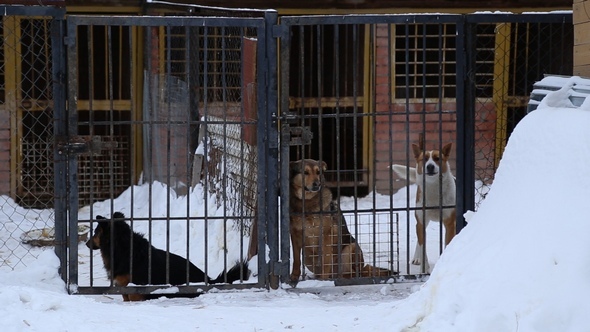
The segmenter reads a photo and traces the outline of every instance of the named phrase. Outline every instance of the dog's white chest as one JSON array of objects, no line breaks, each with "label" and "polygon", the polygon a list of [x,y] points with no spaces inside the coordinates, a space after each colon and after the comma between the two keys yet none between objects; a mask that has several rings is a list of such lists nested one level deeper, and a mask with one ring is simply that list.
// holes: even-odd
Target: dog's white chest
[{"label": "dog's white chest", "polygon": [[[419,189],[416,195],[416,207],[424,207],[429,208],[425,210],[426,218],[432,221],[438,221],[447,217],[452,213],[454,208],[450,207],[455,205],[456,200],[455,189],[455,181],[451,173],[444,173],[442,179],[438,176],[427,176],[425,180],[423,174],[418,174],[416,178],[416,182],[419,187]],[[441,214],[441,206],[447,207],[442,209],[442,217]]]}]

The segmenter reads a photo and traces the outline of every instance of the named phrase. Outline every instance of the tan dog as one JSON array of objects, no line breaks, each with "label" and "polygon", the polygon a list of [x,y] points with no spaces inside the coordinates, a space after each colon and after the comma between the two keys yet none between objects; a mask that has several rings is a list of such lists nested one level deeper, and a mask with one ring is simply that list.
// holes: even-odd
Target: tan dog
[{"label": "tan dog", "polygon": [[[442,147],[441,151],[436,150],[424,151],[418,144],[412,144],[412,148],[416,162],[415,168],[398,165],[391,165],[397,175],[405,179],[410,175],[409,181],[416,183],[418,187],[416,195],[416,207],[415,216],[417,221],[416,226],[417,244],[412,264],[421,265],[424,272],[430,272],[430,267],[424,246],[425,238],[425,229],[430,221],[442,221],[445,228],[445,246],[449,244],[456,233],[456,211],[454,207],[456,202],[456,189],[455,180],[448,162],[452,146],[451,142]],[[441,210],[441,206],[446,207]]]},{"label": "tan dog", "polygon": [[301,275],[301,255],[303,250],[304,262],[305,266],[316,275],[317,279],[331,279],[340,277],[349,278],[363,276],[391,276],[392,272],[388,270],[365,265],[363,255],[360,247],[348,229],[346,223],[337,203],[333,200],[331,191],[324,186],[324,177],[323,173],[326,169],[326,163],[310,159],[304,159],[290,163],[290,231],[294,258],[291,276],[291,282],[296,283]]}]

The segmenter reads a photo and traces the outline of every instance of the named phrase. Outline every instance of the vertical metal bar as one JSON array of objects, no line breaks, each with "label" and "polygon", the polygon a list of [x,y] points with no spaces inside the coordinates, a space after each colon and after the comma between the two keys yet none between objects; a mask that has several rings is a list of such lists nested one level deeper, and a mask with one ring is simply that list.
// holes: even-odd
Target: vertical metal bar
[{"label": "vertical metal bar", "polygon": [[[186,147],[187,151],[186,160],[186,172],[187,176],[186,181],[187,185],[186,200],[187,204],[186,205],[186,246],[185,250],[186,262],[186,269],[185,280],[188,285],[190,278],[190,233],[191,235],[190,226],[191,211],[190,209],[192,181],[191,172],[192,167],[191,164],[194,159],[194,151],[191,145],[192,138],[191,135],[192,122],[191,115],[191,107],[189,106],[186,115]],[[185,47],[184,60],[185,58],[184,74],[187,84],[189,98],[192,99],[191,91],[192,87],[192,77],[190,69],[191,61],[192,41],[190,32],[193,27],[184,27],[184,35]],[[195,102],[189,99],[189,105],[193,104]]]},{"label": "vertical metal bar", "polygon": [[[76,154],[67,154],[68,161],[67,172],[68,186],[70,190],[68,194],[68,208],[69,220],[68,218],[69,236],[69,275],[68,290],[73,293],[78,284],[78,247],[77,239],[78,207],[78,163]],[[78,118],[77,107],[78,93],[77,52],[77,44],[75,40],[77,25],[68,23],[67,28],[67,35],[68,41],[67,45],[68,78],[68,86],[70,87],[68,95],[67,126],[67,137],[71,137],[77,135],[77,124]]]},{"label": "vertical metal bar", "polygon": [[[444,25],[439,22],[437,26],[438,28],[438,56],[437,60],[440,74],[438,77],[437,101],[438,115],[438,150],[442,152],[443,140],[443,118],[442,116],[443,112],[442,101],[444,97],[443,94],[443,87],[445,74],[443,60],[443,33],[445,30],[446,25]],[[439,213],[440,219],[439,226],[439,254],[442,253],[444,247],[443,234],[444,223],[443,206],[444,206],[443,199],[443,172],[439,172]]]},{"label": "vertical metal bar", "polygon": [[[258,262],[259,284],[268,287],[278,288],[278,277],[285,281],[288,276],[284,269],[272,273],[276,276],[271,286],[269,266],[266,262],[266,246],[270,247],[269,261],[273,264],[278,263],[280,255],[278,227],[280,223],[278,211],[279,180],[278,145],[279,141],[278,124],[278,94],[277,67],[278,59],[277,40],[272,31],[278,25],[278,16],[275,10],[267,10],[264,15],[264,24],[262,29],[258,29],[257,70],[257,79],[261,79],[264,84],[258,86],[257,95],[258,118],[257,129],[263,127],[262,131],[257,131],[258,163],[258,190],[256,218],[258,237]],[[265,101],[266,110],[260,105],[261,101]]]},{"label": "vertical metal bar", "polygon": [[[291,263],[290,255],[289,211],[289,141],[290,137],[288,129],[287,118],[289,110],[290,80],[291,43],[291,35],[290,30],[292,27],[288,25],[283,25],[287,31],[281,34],[280,45],[281,49],[280,56],[280,76],[281,80],[280,87],[281,91],[280,108],[282,122],[281,125],[280,148],[280,184],[281,192],[280,205],[281,211],[280,215],[281,245],[281,261],[287,264],[287,268],[283,270],[282,277],[282,282],[288,282]],[[271,262],[279,262],[271,257]],[[271,235],[269,229],[269,242]]]},{"label": "vertical metal bar", "polygon": [[[224,112],[222,116],[223,138],[223,161],[222,165],[223,169],[222,173],[225,174],[221,180],[223,188],[228,188],[228,164],[230,160],[228,145],[228,122],[227,103],[227,87],[226,46],[225,27],[219,27],[217,35],[215,38],[219,40],[221,45],[221,57],[214,60],[221,63],[221,69],[217,65],[216,70],[221,72],[221,100]],[[223,235],[224,247],[227,239],[228,203],[228,196],[225,189],[222,194],[223,206]],[[240,140],[240,156],[241,162],[239,166],[242,182],[244,171],[244,140]],[[243,131],[244,107],[244,98],[241,98],[241,128]],[[243,190],[244,186],[238,192],[234,192],[233,195],[237,195],[243,199],[245,198]],[[227,255],[224,253],[224,267],[227,267]],[[241,83],[244,80],[243,71],[243,66],[240,75]],[[242,37],[240,39],[240,49],[244,50]],[[220,47],[217,42],[215,48]],[[231,211],[235,215],[236,211]]]},{"label": "vertical metal bar", "polygon": [[[394,52],[395,48],[394,42],[395,34],[392,34],[392,29],[396,29],[394,24],[387,24],[387,72],[386,76],[388,84],[388,114],[389,131],[388,162],[389,166],[393,164],[394,157],[393,153],[394,143],[394,138],[392,128],[394,125],[393,114],[395,110],[394,105],[394,99],[395,77],[393,77],[395,56]],[[389,215],[390,234],[389,243],[389,258],[390,262],[389,267],[391,271],[399,271],[400,264],[398,255],[397,263],[395,269],[393,268],[396,261],[394,255],[393,228],[393,216],[398,214],[393,211],[394,203],[394,195],[393,191],[394,185],[393,172],[390,171],[388,175],[389,181],[389,204],[390,208]],[[373,132],[373,146],[377,148],[377,131],[376,128]],[[376,114],[378,109],[375,105],[373,109]],[[377,72],[375,72],[375,81],[377,78]],[[375,164],[373,170],[377,169]],[[376,177],[374,181],[376,184]],[[374,171],[375,175],[376,176],[376,171]],[[375,121],[377,120],[375,115]]]},{"label": "vertical metal bar", "polygon": [[[426,65],[427,51],[426,53],[427,45],[427,24],[422,22],[422,74],[422,94],[421,120],[422,128],[421,132],[422,138],[422,150],[426,149],[427,140],[426,135],[426,123],[427,113],[426,96],[427,92],[426,83]],[[426,195],[426,190],[422,190],[421,194],[422,196],[422,204],[420,212],[422,216],[422,233],[423,240],[422,249],[423,247],[421,261],[423,262],[421,265],[421,273],[429,273],[430,271],[425,270],[427,264],[428,266],[427,255],[427,250],[428,250],[426,238],[426,214],[427,210]],[[421,188],[426,188],[426,177],[422,176]],[[442,227],[442,222],[439,222],[439,227]],[[416,65],[418,65],[418,60],[416,57]],[[416,31],[416,38],[418,35],[418,31]],[[423,163],[423,167],[426,167],[425,163]],[[423,169],[423,174],[425,173],[425,169]],[[415,74],[419,74],[417,70]],[[416,55],[419,54],[417,50]],[[418,41],[417,37],[416,41]]]},{"label": "vertical metal bar", "polygon": [[177,184],[172,182],[171,176],[172,140],[172,132],[171,128],[172,124],[172,79],[172,70],[171,66],[172,58],[171,52],[172,46],[172,26],[167,26],[165,30],[166,42],[165,46],[166,48],[164,62],[165,60],[166,69],[165,74],[166,84],[163,92],[166,103],[167,114],[166,121],[166,167],[166,215],[165,219],[166,223],[165,241],[166,245],[166,270],[165,279],[168,284],[170,280],[170,222],[171,186]]},{"label": "vertical metal bar", "polygon": [[[144,167],[148,167],[147,173],[148,185],[148,229],[147,233],[148,241],[152,244],[153,216],[153,185],[155,178],[155,173],[153,165],[154,144],[159,141],[155,128],[154,120],[157,118],[155,101],[157,100],[154,92],[159,90],[154,86],[160,83],[155,74],[157,73],[157,62],[155,67],[154,62],[159,60],[159,56],[160,52],[157,48],[158,43],[153,45],[160,37],[158,33],[159,27],[148,27],[146,35],[145,52],[148,56],[146,75],[147,83],[147,90],[148,96],[147,101],[148,105],[146,108],[146,117],[148,121],[146,140],[146,152],[144,155]],[[148,252],[148,283],[151,283],[152,268],[152,251],[150,246]],[[152,49],[152,47],[156,47],[156,53]]]},{"label": "vertical metal bar", "polygon": [[[410,124],[410,107],[409,103],[410,97],[410,79],[409,75],[410,67],[409,63],[410,55],[410,48],[409,24],[407,21],[404,25],[404,40],[405,48],[404,77],[405,85],[404,89],[405,95],[405,123]],[[411,255],[410,248],[410,222],[412,210],[410,210],[410,187],[409,180],[406,189],[406,230],[407,228],[406,237],[406,265],[407,273],[410,274],[410,259]],[[410,126],[406,124],[406,152],[405,150],[407,165],[410,165],[410,133],[411,129]]]},{"label": "vertical metal bar", "polygon": [[[66,76],[67,69],[66,64],[66,54],[64,46],[65,24],[64,13],[61,13],[57,16],[52,18],[51,25],[52,81],[54,128],[54,137],[67,137],[67,121],[66,98],[67,95]],[[55,234],[56,241],[55,252],[60,261],[59,273],[62,279],[66,284],[68,283],[67,266],[67,176],[67,156],[60,152],[55,143],[54,148],[54,202]]]},{"label": "vertical metal bar", "polygon": [[463,216],[465,212],[475,209],[474,194],[474,133],[475,127],[474,123],[475,101],[475,57],[476,51],[475,47],[476,29],[476,25],[469,23],[463,16],[457,23],[457,64],[456,68],[457,80],[457,94],[456,98],[457,112],[457,198],[456,229],[458,234],[466,224]]},{"label": "vertical metal bar", "polygon": [[[209,40],[209,33],[208,28],[206,25],[203,29],[203,59],[202,57],[203,65],[203,101],[205,124],[204,153],[207,154],[209,150],[208,143],[207,145],[208,138],[206,137],[208,134],[207,126],[208,120],[208,97],[209,93],[208,89],[209,85],[209,62],[208,46]],[[209,191],[208,187],[210,174],[206,172],[209,168],[209,158],[205,157],[204,160],[206,174],[204,184],[204,249],[204,266],[203,270],[205,274],[205,283],[209,283],[208,276],[208,234],[209,230],[208,225],[208,217],[209,213],[208,208],[208,195]]]},{"label": "vertical metal bar", "polygon": [[[87,58],[88,64],[87,68],[88,76],[87,80],[88,84],[89,124],[89,135],[94,136],[94,127],[93,123],[94,115],[93,111],[94,89],[94,73],[93,68],[94,68],[93,33],[93,26],[86,26],[87,34]],[[90,176],[89,189],[90,193],[89,197],[90,203],[90,218],[93,219],[94,213],[94,204],[91,204],[95,201],[94,192],[95,194],[94,181],[94,177]],[[94,275],[93,267],[94,256],[92,253],[92,249],[89,249],[90,265],[90,284],[92,287]],[[90,166],[89,168],[90,174],[94,174],[94,164],[93,160],[94,156],[90,153]],[[93,226],[92,219],[90,225],[92,230]]]}]

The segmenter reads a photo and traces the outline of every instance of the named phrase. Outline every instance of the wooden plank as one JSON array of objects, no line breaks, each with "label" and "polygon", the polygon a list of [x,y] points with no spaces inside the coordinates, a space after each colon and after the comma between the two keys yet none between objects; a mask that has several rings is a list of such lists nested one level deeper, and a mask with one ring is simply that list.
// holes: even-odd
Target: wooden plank
[{"label": "wooden plank", "polygon": [[590,64],[586,64],[588,65],[584,65],[574,66],[573,73],[573,75],[585,77],[590,77]]},{"label": "wooden plank", "polygon": [[590,43],[586,43],[588,44],[575,45],[574,48],[574,65],[578,66],[590,64]]},{"label": "wooden plank", "polygon": [[334,108],[335,107],[353,107],[355,106],[360,107],[364,102],[364,97],[355,97],[345,96],[337,98],[335,97],[323,97],[319,98],[315,97],[304,97],[306,98],[290,97],[289,100],[289,108],[291,109],[305,107],[313,108],[326,107]]},{"label": "wooden plank", "polygon": [[580,45],[588,43],[590,43],[590,22],[586,22],[584,23],[578,24],[574,26],[574,45]]},{"label": "wooden plank", "polygon": [[574,3],[573,6],[573,23],[576,27],[577,24],[588,22],[590,21],[590,1],[584,1],[586,2]]}]

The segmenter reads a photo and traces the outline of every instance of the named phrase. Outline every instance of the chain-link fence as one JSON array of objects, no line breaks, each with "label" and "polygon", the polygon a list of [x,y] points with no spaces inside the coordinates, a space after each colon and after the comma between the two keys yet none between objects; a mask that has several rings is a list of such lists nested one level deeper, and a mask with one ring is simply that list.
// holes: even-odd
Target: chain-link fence
[{"label": "chain-link fence", "polygon": [[51,248],[55,245],[53,200],[54,194],[54,171],[53,164],[54,146],[53,117],[52,29],[56,23],[54,17],[63,15],[60,10],[49,8],[22,8],[6,7],[0,26],[0,102],[0,209],[0,269],[12,269],[28,265],[30,261],[37,258],[42,247]]},{"label": "chain-link fence", "polygon": [[474,62],[475,106],[475,155],[476,207],[485,196],[493,182],[495,172],[500,162],[504,148],[511,133],[515,126],[526,114],[529,95],[533,88],[533,84],[543,78],[545,74],[562,75],[571,75],[573,71],[573,25],[564,23],[563,17],[547,15],[522,17],[514,16],[499,17],[474,15],[469,17],[473,23],[476,50]]}]

